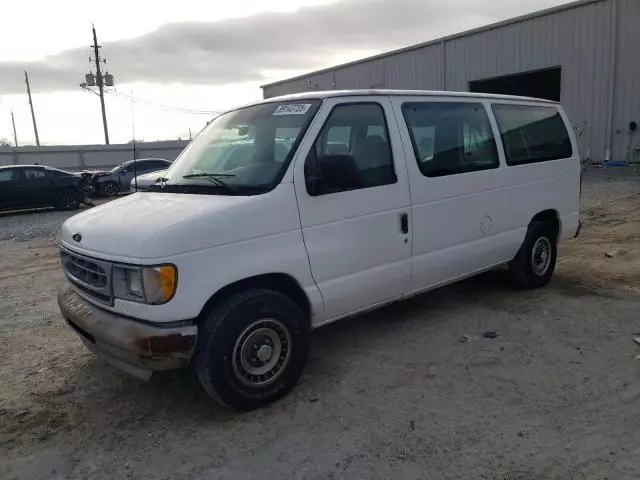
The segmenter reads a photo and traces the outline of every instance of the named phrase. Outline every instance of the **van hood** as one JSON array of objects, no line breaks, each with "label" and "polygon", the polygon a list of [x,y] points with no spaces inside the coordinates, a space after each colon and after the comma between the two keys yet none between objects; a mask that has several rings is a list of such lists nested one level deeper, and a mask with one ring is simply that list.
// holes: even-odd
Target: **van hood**
[{"label": "van hood", "polygon": [[181,194],[156,192],[136,193],[91,209],[68,219],[62,226],[61,242],[67,247],[84,253],[118,261],[157,260],[191,251],[214,247],[261,236],[280,233],[300,227],[294,191],[292,184],[282,184],[269,193],[253,196],[236,196]]}]

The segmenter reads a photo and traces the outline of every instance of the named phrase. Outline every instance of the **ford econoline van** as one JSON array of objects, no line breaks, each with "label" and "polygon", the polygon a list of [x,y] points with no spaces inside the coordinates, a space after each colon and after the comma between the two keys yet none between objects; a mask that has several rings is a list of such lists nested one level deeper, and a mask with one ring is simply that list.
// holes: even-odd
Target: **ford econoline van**
[{"label": "ford econoline van", "polygon": [[527,288],[545,287],[554,272],[558,242],[578,235],[581,162],[571,126],[560,104],[538,99],[465,93],[385,90],[313,92],[265,100],[218,116],[201,132],[150,190],[130,195],[72,217],[63,224],[60,243],[61,262],[68,281],[58,292],[61,313],[90,349],[118,368],[145,379],[155,371],[193,366],[204,389],[210,396],[233,409],[248,410],[270,403],[286,394],[298,381],[308,355],[311,329],[505,265],[517,286]]}]

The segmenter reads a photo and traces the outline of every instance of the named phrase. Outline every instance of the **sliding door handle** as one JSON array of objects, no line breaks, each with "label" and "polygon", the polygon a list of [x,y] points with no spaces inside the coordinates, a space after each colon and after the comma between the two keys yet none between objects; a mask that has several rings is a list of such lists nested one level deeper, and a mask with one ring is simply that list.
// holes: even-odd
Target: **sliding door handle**
[{"label": "sliding door handle", "polygon": [[408,216],[406,213],[402,213],[401,215],[400,213],[400,223],[401,233],[404,234],[408,234],[409,230],[409,227]]}]

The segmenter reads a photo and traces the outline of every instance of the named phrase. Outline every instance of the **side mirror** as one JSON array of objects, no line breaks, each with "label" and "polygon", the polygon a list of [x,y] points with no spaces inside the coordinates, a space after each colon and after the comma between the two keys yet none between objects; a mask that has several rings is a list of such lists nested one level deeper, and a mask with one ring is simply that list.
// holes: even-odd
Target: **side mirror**
[{"label": "side mirror", "polygon": [[128,169],[125,169],[120,173],[125,174],[129,173]]},{"label": "side mirror", "polygon": [[314,196],[361,188],[363,184],[357,164],[354,157],[350,155],[337,154],[335,155],[325,155],[315,158],[315,155],[310,155],[307,161],[305,174],[307,189],[310,195]]}]

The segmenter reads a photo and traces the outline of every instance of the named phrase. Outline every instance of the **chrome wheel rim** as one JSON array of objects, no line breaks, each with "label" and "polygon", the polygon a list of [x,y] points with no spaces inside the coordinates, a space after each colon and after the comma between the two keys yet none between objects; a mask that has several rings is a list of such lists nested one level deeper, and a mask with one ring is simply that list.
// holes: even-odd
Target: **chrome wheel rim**
[{"label": "chrome wheel rim", "polygon": [[550,241],[546,236],[538,238],[533,247],[531,255],[531,264],[533,272],[538,276],[544,276],[547,272],[551,264],[552,256],[552,246]]},{"label": "chrome wheel rim", "polygon": [[110,183],[107,183],[103,188],[103,193],[107,196],[113,196],[117,194],[117,189],[115,185]]},{"label": "chrome wheel rim", "polygon": [[262,387],[270,384],[277,380],[285,370],[289,363],[291,352],[291,338],[288,329],[279,321],[275,319],[260,319],[250,324],[239,336],[234,345],[232,363],[235,376],[243,384],[252,387]]}]

